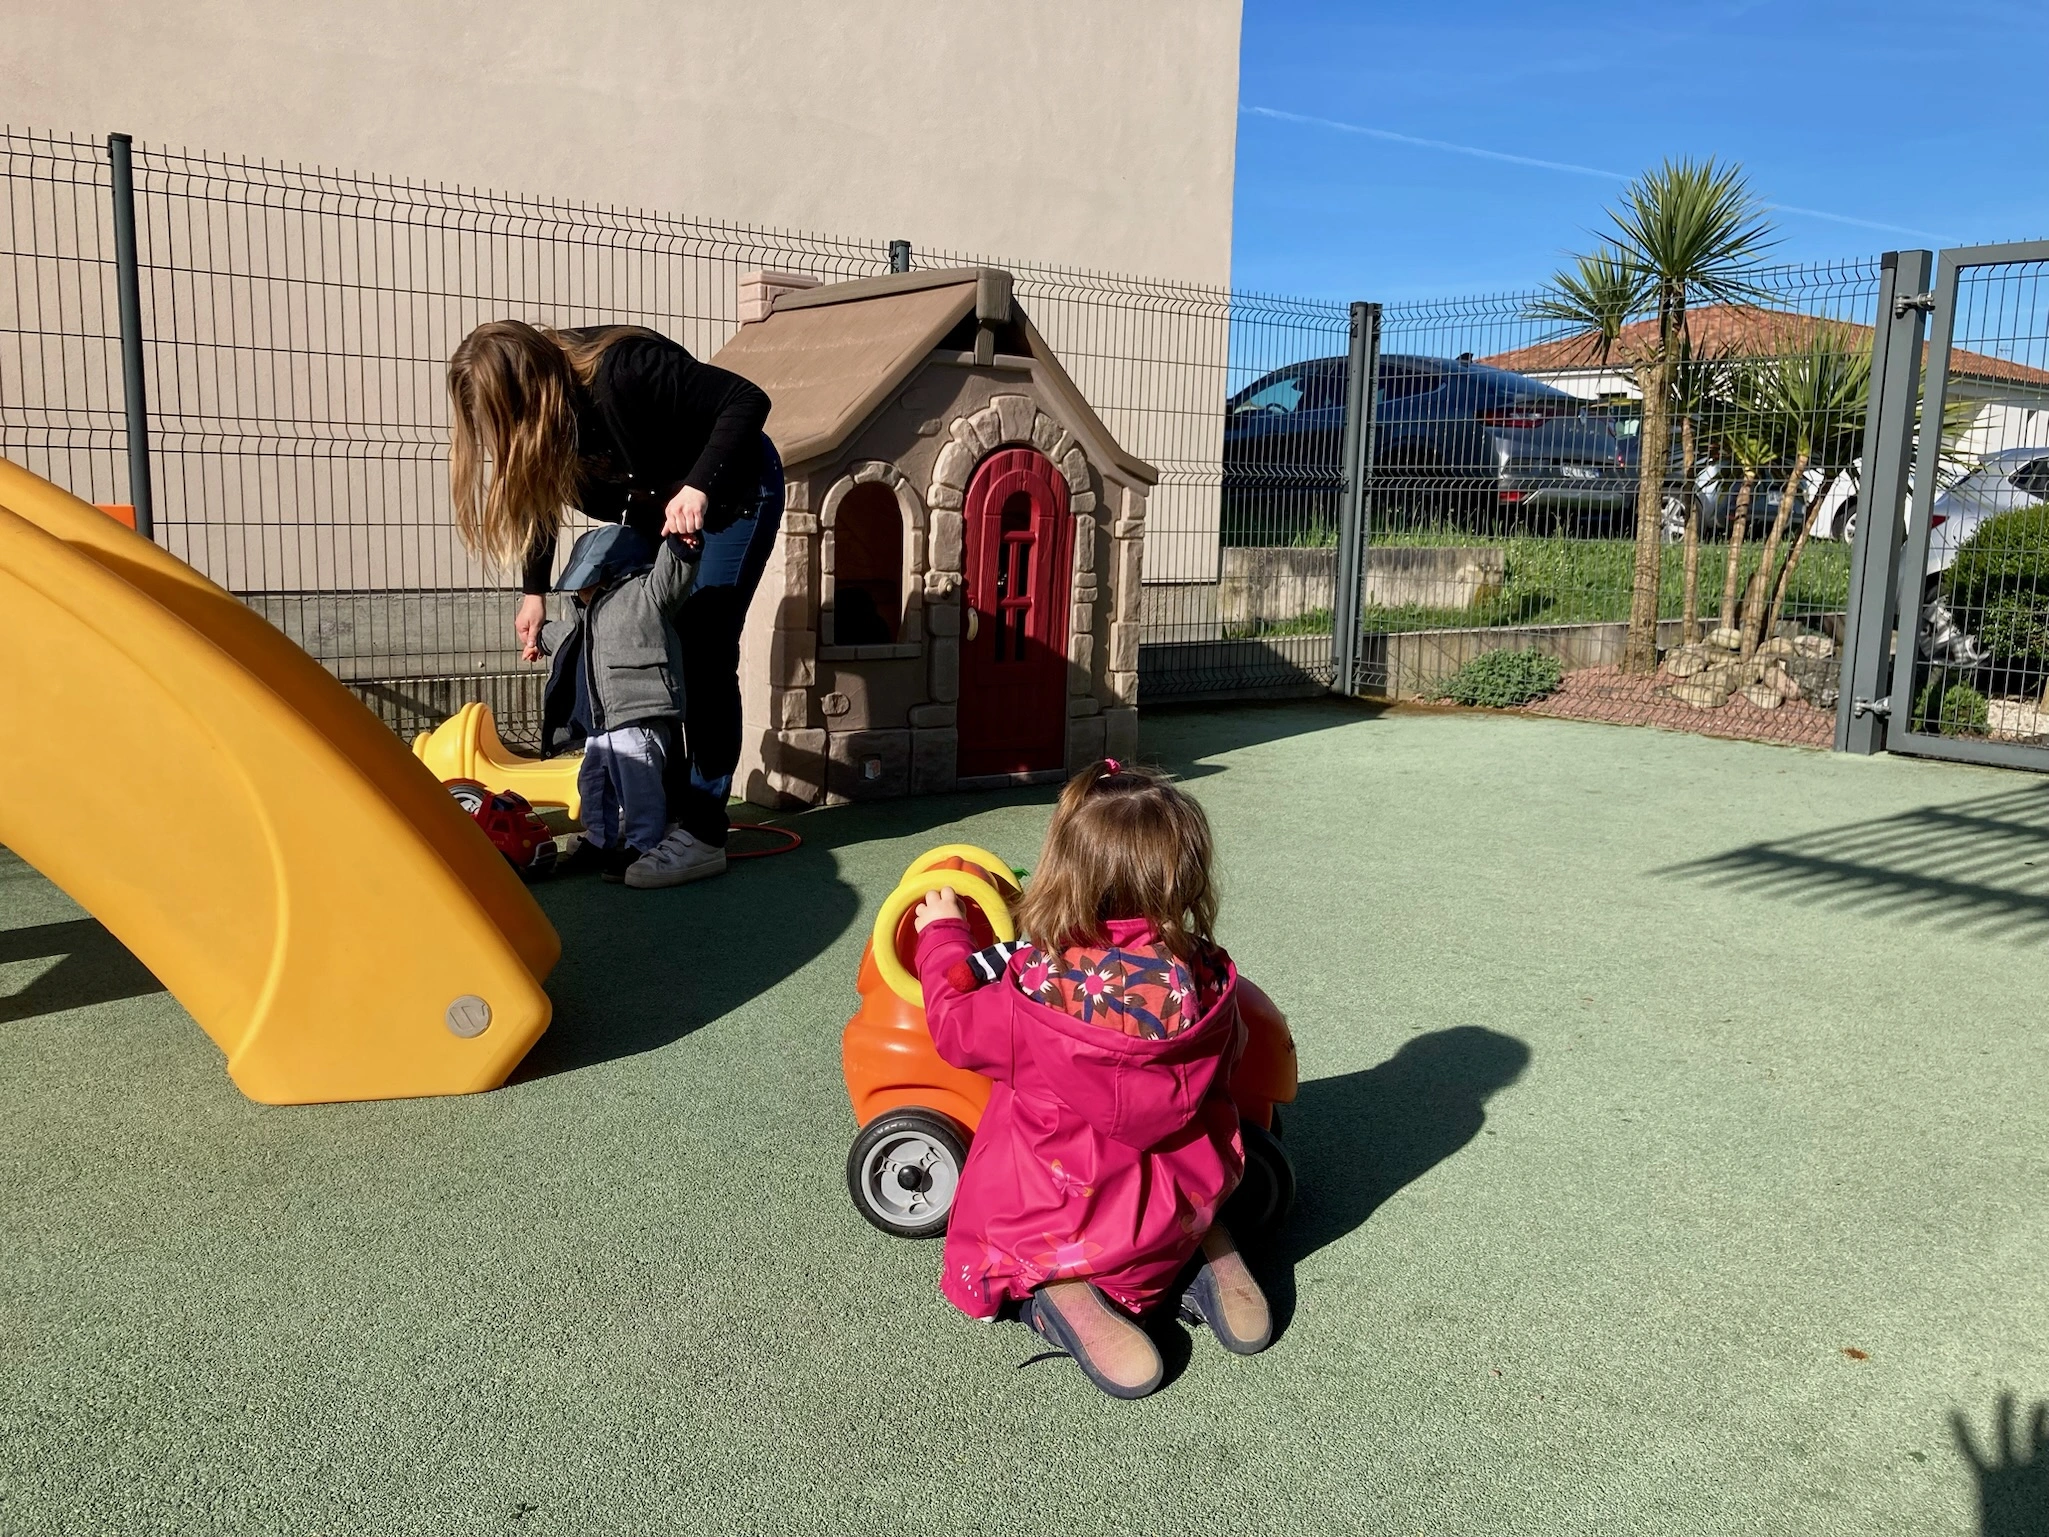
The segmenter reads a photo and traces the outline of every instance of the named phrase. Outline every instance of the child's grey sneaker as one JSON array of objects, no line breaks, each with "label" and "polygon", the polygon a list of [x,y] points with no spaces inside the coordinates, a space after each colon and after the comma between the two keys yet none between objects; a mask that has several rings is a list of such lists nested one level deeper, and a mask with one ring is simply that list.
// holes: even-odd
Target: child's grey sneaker
[{"label": "child's grey sneaker", "polygon": [[641,856],[625,872],[625,884],[636,889],[651,889],[675,886],[723,873],[728,863],[725,848],[702,842],[682,828],[677,826],[654,849]]}]

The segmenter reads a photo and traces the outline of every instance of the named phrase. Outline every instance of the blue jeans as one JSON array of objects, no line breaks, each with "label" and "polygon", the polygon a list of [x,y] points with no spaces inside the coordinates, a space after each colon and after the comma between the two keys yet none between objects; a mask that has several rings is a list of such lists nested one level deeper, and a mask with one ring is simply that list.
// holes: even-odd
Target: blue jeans
[{"label": "blue jeans", "polygon": [[669,818],[664,783],[669,756],[669,726],[659,723],[629,725],[594,735],[585,741],[578,779],[582,823],[588,838],[598,847],[612,849],[623,844],[642,853],[651,850],[665,838]]},{"label": "blue jeans", "polygon": [[740,640],[747,610],[756,591],[782,521],[785,491],[783,467],[777,450],[764,433],[762,477],[755,497],[732,516],[729,509],[715,509],[708,521],[694,588],[675,620],[683,657],[687,774],[670,774],[669,807],[671,818],[702,842],[724,846],[728,833],[727,803],[741,747],[742,726],[739,676]]}]

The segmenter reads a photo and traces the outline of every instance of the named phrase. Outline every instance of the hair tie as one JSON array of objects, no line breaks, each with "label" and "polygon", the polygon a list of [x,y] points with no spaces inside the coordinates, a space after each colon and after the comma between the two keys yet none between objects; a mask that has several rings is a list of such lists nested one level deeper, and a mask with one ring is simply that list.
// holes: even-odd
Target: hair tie
[{"label": "hair tie", "polygon": [[1121,772],[1121,764],[1115,758],[1107,758],[1104,760],[1105,766],[1104,777],[1114,776]]}]

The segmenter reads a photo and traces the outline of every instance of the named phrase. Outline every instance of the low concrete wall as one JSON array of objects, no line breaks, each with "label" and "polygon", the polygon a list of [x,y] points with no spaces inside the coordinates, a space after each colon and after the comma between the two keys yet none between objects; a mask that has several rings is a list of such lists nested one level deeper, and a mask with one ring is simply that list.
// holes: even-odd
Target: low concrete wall
[{"label": "low concrete wall", "polygon": [[[1234,627],[1283,622],[1333,608],[1337,572],[1335,548],[1246,547],[1223,550],[1217,604],[1222,625]],[[1369,606],[1468,609],[1499,591],[1505,578],[1505,552],[1499,548],[1425,547],[1368,547],[1364,575],[1364,602]]]},{"label": "low concrete wall", "polygon": [[[1628,629],[1627,622],[1412,631],[1366,635],[1363,640],[1359,691],[1388,699],[1423,698],[1461,666],[1484,652],[1499,650],[1534,650],[1557,658],[1568,671],[1619,664],[1624,652]],[[1667,620],[1659,624],[1658,643],[1661,649],[1679,642],[1680,620]]]},{"label": "low concrete wall", "polygon": [[1139,708],[1154,704],[1210,700],[1303,697],[1327,693],[1332,675],[1333,637],[1323,634],[1144,644],[1139,647]]}]

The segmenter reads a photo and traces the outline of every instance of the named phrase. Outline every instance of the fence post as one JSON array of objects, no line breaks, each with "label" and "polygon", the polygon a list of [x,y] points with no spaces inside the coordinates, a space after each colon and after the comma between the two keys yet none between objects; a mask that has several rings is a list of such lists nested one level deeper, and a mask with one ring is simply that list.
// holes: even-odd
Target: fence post
[{"label": "fence post", "polygon": [[[1882,264],[1845,629],[1834,748],[1866,756],[1885,749],[1889,706],[1884,696],[1891,671],[1889,652],[1896,621],[1904,510],[1917,435],[1916,422],[1932,254],[1924,249],[1885,253]],[[1937,455],[1930,454],[1922,473],[1933,474]],[[1912,635],[1901,635],[1900,645],[1913,645]]]},{"label": "fence post", "polygon": [[911,269],[912,246],[908,240],[896,239],[889,242],[889,272],[894,273],[908,273]]},{"label": "fence post", "polygon": [[115,251],[124,390],[130,500],[133,506],[135,531],[146,538],[154,539],[153,496],[150,462],[132,163],[132,138],[126,133],[109,134]]},{"label": "fence post", "polygon": [[1342,478],[1336,582],[1333,607],[1334,647],[1333,689],[1349,698],[1356,690],[1359,658],[1361,574],[1371,530],[1369,485],[1373,468],[1381,305],[1354,301],[1350,307],[1350,334],[1341,461]]}]

